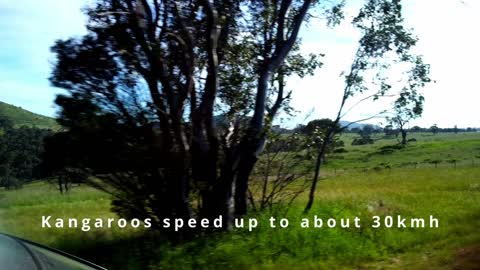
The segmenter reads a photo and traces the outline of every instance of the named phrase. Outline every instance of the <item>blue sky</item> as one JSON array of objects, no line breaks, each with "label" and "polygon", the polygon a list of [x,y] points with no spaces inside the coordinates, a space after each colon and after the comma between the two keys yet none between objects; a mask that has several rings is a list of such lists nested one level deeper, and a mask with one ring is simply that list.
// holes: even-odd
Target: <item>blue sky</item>
[{"label": "blue sky", "polygon": [[75,35],[80,35],[86,32],[84,25],[86,20],[80,9],[85,1],[77,0],[48,0],[44,1],[32,0],[0,0],[0,100],[9,103],[17,105],[34,112],[47,115],[54,116],[53,100],[55,95],[60,89],[51,88],[48,80],[51,70],[53,56],[50,52],[50,47],[56,39],[66,38]]},{"label": "blue sky", "polygon": [[[471,126],[480,127],[480,107],[478,103],[480,96],[477,82],[480,59],[480,37],[478,28],[480,24],[480,2],[473,0],[404,0],[404,6],[406,25],[415,28],[415,33],[420,39],[417,50],[431,66],[431,77],[437,82],[426,87],[423,92],[426,98],[425,109],[422,117],[412,122],[411,125],[430,126],[437,123],[440,127],[464,127]],[[48,50],[55,40],[84,34],[86,18],[80,10],[87,1],[75,0],[0,0],[0,101],[11,103],[37,113],[53,116],[56,110],[53,104],[53,98],[62,90],[51,87],[48,81],[54,56]],[[339,76],[342,71],[347,69],[355,50],[358,33],[346,23],[332,30],[326,28],[320,23],[313,22],[308,28],[303,28],[301,34],[303,41],[302,51],[307,52],[325,53],[324,66],[312,77],[302,79],[292,78],[286,87],[293,90],[292,105],[299,111],[298,116],[285,122],[290,123],[302,121],[308,113],[314,111],[309,118],[332,117],[337,108],[342,89],[342,80]],[[345,120],[355,120],[381,110],[389,106],[389,101],[369,103],[346,116]],[[353,14],[353,10],[348,10],[347,14]]]}]

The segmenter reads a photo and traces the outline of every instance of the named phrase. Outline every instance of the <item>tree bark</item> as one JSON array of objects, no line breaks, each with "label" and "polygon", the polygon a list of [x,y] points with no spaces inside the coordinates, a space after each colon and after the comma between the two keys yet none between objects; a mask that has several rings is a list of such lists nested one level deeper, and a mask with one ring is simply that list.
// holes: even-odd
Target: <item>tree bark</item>
[{"label": "tree bark", "polygon": [[248,155],[241,159],[239,164],[238,171],[235,181],[235,196],[234,194],[235,209],[234,216],[242,216],[247,213],[248,205],[247,201],[248,197],[248,183],[249,177],[258,158],[255,155],[247,154]]},{"label": "tree bark", "polygon": [[[257,156],[262,150],[265,140],[263,133],[265,128],[264,123],[267,96],[269,83],[274,73],[277,72],[294,45],[296,40],[302,23],[309,8],[313,1],[309,0],[305,0],[300,8],[298,13],[294,16],[289,33],[290,35],[286,37],[285,28],[286,30],[286,14],[292,2],[287,0],[281,2],[281,6],[277,20],[278,26],[276,34],[275,49],[271,57],[265,59],[258,81],[254,113],[250,123],[249,130],[242,141],[244,142],[239,157],[235,183],[235,215],[239,216],[244,215],[247,211],[247,201],[248,179],[253,168],[257,160]],[[272,120],[275,115],[271,114]]]},{"label": "tree bark", "polygon": [[315,196],[315,193],[319,178],[320,174],[320,170],[325,149],[324,145],[326,144],[324,142],[317,157],[317,158],[315,166],[315,173],[312,184],[311,189],[310,187],[309,198],[307,204],[304,210],[304,214],[307,214],[311,209],[312,208]]},{"label": "tree bark", "polygon": [[402,129],[401,131],[402,139],[401,143],[402,145],[406,145],[407,141],[406,139],[407,135],[407,131]]}]

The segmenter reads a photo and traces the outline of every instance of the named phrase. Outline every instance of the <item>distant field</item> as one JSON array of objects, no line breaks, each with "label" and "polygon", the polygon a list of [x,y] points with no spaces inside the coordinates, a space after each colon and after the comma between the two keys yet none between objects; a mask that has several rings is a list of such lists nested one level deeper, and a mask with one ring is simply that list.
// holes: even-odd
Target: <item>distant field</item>
[{"label": "distant field", "polygon": [[[0,230],[62,249],[88,259],[112,269],[477,269],[480,263],[480,179],[480,133],[465,134],[440,134],[433,136],[426,134],[410,135],[418,139],[405,148],[388,154],[376,154],[380,147],[394,143],[396,139],[380,140],[373,145],[365,146],[347,146],[343,159],[331,160],[317,190],[317,199],[315,206],[307,217],[336,218],[361,217],[363,227],[344,229],[317,228],[301,229],[298,225],[307,196],[302,196],[293,206],[286,216],[290,221],[290,228],[272,229],[264,225],[251,232],[244,230],[202,238],[174,247],[144,231],[131,229],[95,230],[88,232],[72,229],[45,230],[40,228],[41,216],[89,218],[112,217],[109,196],[84,186],[74,188],[69,194],[60,195],[54,186],[39,182],[28,185],[17,191],[0,191]],[[374,214],[382,217],[400,215],[406,218],[427,218],[431,215],[439,219],[439,228],[371,228],[371,218]],[[429,163],[416,167],[401,164],[428,159],[456,159],[462,160],[455,169],[452,163],[443,163],[436,168]],[[269,213],[259,213],[251,216],[259,217],[262,224],[266,224]],[[392,165],[390,169],[373,169],[379,164],[387,161]],[[333,174],[334,168],[338,168],[337,174]]]},{"label": "distant field", "polygon": [[480,132],[458,133],[439,133],[435,135],[431,133],[416,133],[410,132],[407,138],[417,140],[408,143],[406,147],[392,152],[382,151],[382,147],[394,145],[398,143],[398,139],[393,136],[387,138],[381,134],[376,134],[371,137],[375,140],[374,144],[368,145],[352,146],[351,143],[354,137],[359,137],[355,134],[345,134],[340,137],[345,143],[345,148],[348,153],[336,154],[335,153],[326,167],[330,169],[336,168],[339,169],[372,169],[376,167],[384,167],[389,164],[392,167],[435,167],[435,164],[431,161],[438,161],[436,167],[468,166],[480,166]]}]

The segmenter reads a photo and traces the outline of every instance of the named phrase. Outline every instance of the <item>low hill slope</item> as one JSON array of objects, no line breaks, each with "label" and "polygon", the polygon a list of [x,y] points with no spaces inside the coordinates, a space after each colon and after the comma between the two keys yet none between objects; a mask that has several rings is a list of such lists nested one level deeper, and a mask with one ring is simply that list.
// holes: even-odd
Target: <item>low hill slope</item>
[{"label": "low hill slope", "polygon": [[7,119],[13,123],[15,127],[19,127],[24,126],[41,128],[46,129],[57,129],[58,125],[55,120],[55,119],[45,116],[33,113],[24,109],[0,101],[0,118]]}]

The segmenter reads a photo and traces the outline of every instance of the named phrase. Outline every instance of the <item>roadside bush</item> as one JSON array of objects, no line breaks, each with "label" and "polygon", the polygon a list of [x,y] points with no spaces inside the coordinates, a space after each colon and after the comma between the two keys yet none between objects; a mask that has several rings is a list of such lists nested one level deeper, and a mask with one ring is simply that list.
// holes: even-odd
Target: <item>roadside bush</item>
[{"label": "roadside bush", "polygon": [[364,136],[362,137],[356,138],[352,141],[351,145],[360,145],[373,144],[374,142],[374,140],[369,136]]},{"label": "roadside bush", "polygon": [[0,186],[4,187],[7,190],[19,189],[22,187],[22,183],[18,179],[11,177],[6,177],[0,180]]},{"label": "roadside bush", "polygon": [[389,154],[394,152],[394,151],[402,149],[404,146],[400,144],[396,144],[394,145],[388,145],[380,147],[377,153],[382,154]]},{"label": "roadside bush", "polygon": [[334,151],[332,152],[337,153],[347,153],[348,151],[344,148],[337,148],[339,149],[334,149]]}]

